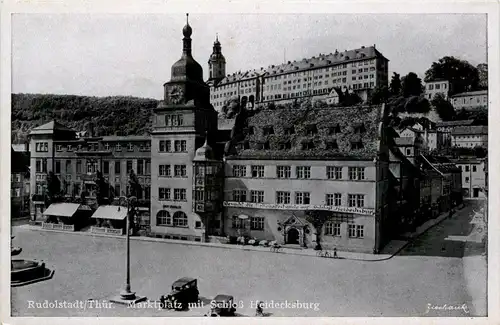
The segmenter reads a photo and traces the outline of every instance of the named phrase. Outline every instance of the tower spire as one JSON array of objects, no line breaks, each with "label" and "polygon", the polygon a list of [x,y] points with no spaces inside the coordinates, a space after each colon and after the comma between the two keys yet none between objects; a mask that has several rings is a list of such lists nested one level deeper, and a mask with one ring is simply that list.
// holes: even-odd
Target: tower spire
[{"label": "tower spire", "polygon": [[186,13],[186,22],[188,26],[189,24],[189,13]]},{"label": "tower spire", "polygon": [[216,42],[218,42],[218,33],[216,33]]}]

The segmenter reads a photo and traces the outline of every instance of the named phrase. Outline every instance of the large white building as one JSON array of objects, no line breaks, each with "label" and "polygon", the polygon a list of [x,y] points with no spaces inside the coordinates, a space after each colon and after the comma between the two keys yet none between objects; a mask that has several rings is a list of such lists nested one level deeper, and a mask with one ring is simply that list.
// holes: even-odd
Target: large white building
[{"label": "large white building", "polygon": [[218,38],[214,44],[212,55],[209,60],[209,69],[210,101],[216,110],[220,112],[229,99],[235,98],[243,104],[252,107],[256,104],[274,102],[278,104],[311,97],[315,99],[326,98],[336,86],[343,90],[357,93],[363,100],[367,99],[369,92],[376,87],[388,84],[388,60],[376,49],[375,45],[347,51],[330,53],[288,62],[243,72],[239,72],[225,75],[225,68],[226,60],[221,51],[221,45]]}]

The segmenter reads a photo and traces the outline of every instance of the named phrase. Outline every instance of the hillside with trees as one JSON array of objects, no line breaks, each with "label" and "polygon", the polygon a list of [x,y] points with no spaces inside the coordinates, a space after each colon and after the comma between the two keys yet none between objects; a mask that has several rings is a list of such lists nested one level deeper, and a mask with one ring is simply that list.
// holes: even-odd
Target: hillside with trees
[{"label": "hillside with trees", "polygon": [[59,122],[78,131],[86,130],[88,123],[92,123],[94,127],[94,133],[98,135],[138,135],[150,133],[152,118],[152,109],[157,106],[157,100],[145,98],[127,97],[95,97],[70,95],[12,94],[11,126],[12,130],[12,143],[21,143],[26,141],[29,131],[33,128],[55,119]]}]

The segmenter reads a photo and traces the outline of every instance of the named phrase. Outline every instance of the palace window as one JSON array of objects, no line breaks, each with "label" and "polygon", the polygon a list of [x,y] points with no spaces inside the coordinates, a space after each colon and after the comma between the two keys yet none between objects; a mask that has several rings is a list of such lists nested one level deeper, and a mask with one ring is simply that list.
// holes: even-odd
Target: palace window
[{"label": "palace window", "polygon": [[282,191],[277,191],[276,194],[276,203],[279,204],[290,204],[290,192]]},{"label": "palace window", "polygon": [[176,188],[178,189],[174,189],[174,201],[186,201],[186,189],[180,189]]},{"label": "palace window", "polygon": [[300,179],[309,179],[310,177],[310,167],[308,166],[297,166],[296,169],[296,177]]},{"label": "palace window", "polygon": [[169,140],[160,140],[159,143],[159,152],[170,152],[171,150],[171,141]]},{"label": "palace window", "polygon": [[176,227],[188,227],[188,220],[187,216],[184,212],[180,211],[178,211],[174,213],[173,218],[173,226]]},{"label": "palace window", "polygon": [[160,187],[159,190],[159,200],[170,200],[171,194],[171,190],[170,188],[166,188]]},{"label": "palace window", "polygon": [[363,167],[350,167],[348,168],[349,178],[351,180],[364,180],[365,178],[365,168]]},{"label": "palace window", "polygon": [[260,165],[255,165],[257,166],[251,166],[251,169],[252,177],[256,177],[260,178],[264,177],[264,166]]},{"label": "palace window", "polygon": [[362,194],[348,194],[348,201],[349,207],[364,207],[364,195]]},{"label": "palace window", "polygon": [[130,152],[134,151],[134,147],[132,143],[129,143],[128,146],[128,151]]},{"label": "palace window", "polygon": [[291,167],[289,166],[277,166],[277,177],[280,178],[290,178],[291,176]]},{"label": "palace window", "polygon": [[186,165],[174,165],[174,176],[177,177],[186,177]]},{"label": "palace window", "polygon": [[354,238],[364,238],[364,226],[362,225],[349,224],[348,226],[349,232],[349,237]]},{"label": "palace window", "polygon": [[109,143],[105,143],[105,145],[104,146],[106,151],[109,151],[110,147]]},{"label": "palace window", "polygon": [[264,200],[264,191],[258,190],[251,190],[251,202],[254,203],[262,203]]},{"label": "palace window", "polygon": [[233,168],[233,177],[246,177],[246,166],[244,165],[234,165]]},{"label": "palace window", "polygon": [[295,204],[310,204],[310,193],[308,192],[296,192],[295,195]]},{"label": "palace window", "polygon": [[253,230],[264,230],[264,217],[251,217],[250,220],[250,229]]},{"label": "palace window", "polygon": [[103,161],[103,174],[109,174],[109,161]]},{"label": "palace window", "polygon": [[115,147],[115,151],[121,151],[121,147],[120,143],[117,143]]},{"label": "palace window", "polygon": [[247,194],[246,190],[233,190],[233,201],[238,202],[246,202],[246,198]]},{"label": "palace window", "polygon": [[56,147],[56,151],[60,152],[61,150],[62,152],[62,145],[57,145]]},{"label": "palace window", "polygon": [[186,152],[186,140],[175,140],[174,143],[174,148],[175,152]]},{"label": "palace window", "polygon": [[341,225],[342,224],[338,223],[327,222],[325,225],[325,235],[336,236],[341,236]]},{"label": "palace window", "polygon": [[331,166],[327,166],[326,169],[327,178],[330,179],[342,179],[342,167]]},{"label": "palace window", "polygon": [[159,210],[156,217],[156,225],[159,226],[165,226],[170,225],[172,224],[172,220],[170,215],[168,211],[163,210]]},{"label": "palace window", "polygon": [[169,165],[159,165],[159,176],[164,177],[171,177],[171,166]]}]

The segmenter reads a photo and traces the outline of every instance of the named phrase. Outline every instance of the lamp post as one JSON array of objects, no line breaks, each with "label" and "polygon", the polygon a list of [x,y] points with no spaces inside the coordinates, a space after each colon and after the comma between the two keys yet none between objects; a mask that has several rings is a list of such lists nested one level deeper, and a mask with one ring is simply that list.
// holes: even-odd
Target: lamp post
[{"label": "lamp post", "polygon": [[124,196],[119,196],[119,205],[124,198],[127,204],[126,229],[126,281],[124,289],[120,291],[120,295],[110,300],[113,302],[123,304],[129,304],[136,303],[148,299],[144,296],[141,297],[136,295],[136,293],[131,291],[130,278],[130,230],[130,217],[132,213],[133,209],[133,201],[137,200],[135,196],[132,196],[128,198]]}]

